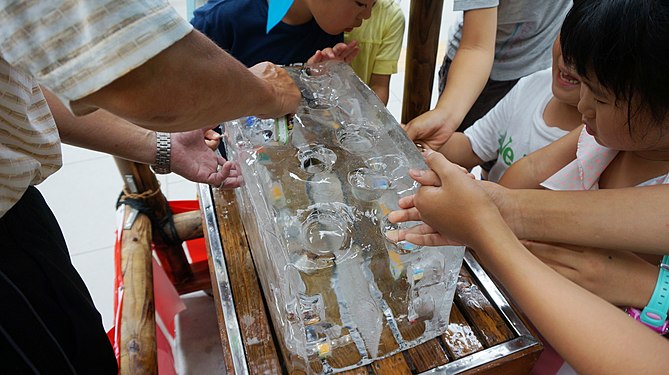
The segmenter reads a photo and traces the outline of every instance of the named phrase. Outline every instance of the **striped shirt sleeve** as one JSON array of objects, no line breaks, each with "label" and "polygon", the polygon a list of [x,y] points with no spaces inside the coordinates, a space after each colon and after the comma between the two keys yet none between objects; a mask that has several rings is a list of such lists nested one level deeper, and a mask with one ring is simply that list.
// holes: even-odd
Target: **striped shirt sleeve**
[{"label": "striped shirt sleeve", "polygon": [[9,0],[0,9],[0,28],[4,39],[0,42],[0,55],[11,65],[35,77],[39,83],[51,89],[66,104],[95,92],[142,64],[192,31],[192,26],[178,15],[167,1],[151,0]]}]

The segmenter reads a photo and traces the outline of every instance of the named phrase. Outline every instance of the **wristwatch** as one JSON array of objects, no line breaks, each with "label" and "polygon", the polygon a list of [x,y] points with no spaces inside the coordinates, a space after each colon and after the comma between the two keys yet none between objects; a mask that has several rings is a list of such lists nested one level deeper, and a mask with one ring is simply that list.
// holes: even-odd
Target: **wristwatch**
[{"label": "wristwatch", "polygon": [[667,316],[669,308],[669,255],[665,255],[660,263],[657,283],[650,300],[646,307],[640,311],[635,308],[626,308],[629,315],[659,333],[665,335],[669,330],[669,321],[667,321]]},{"label": "wristwatch", "polygon": [[156,132],[156,157],[155,164],[151,165],[152,170],[157,174],[167,174],[171,172],[170,164],[171,158],[171,134],[162,132]]}]

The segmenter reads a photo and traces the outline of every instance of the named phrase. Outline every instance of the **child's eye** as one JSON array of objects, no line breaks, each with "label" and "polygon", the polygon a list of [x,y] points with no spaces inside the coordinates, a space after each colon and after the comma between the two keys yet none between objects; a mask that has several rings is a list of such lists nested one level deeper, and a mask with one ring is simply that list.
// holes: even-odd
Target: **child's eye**
[{"label": "child's eye", "polygon": [[603,101],[596,98],[595,97],[595,101],[600,104],[607,104],[607,103]]}]

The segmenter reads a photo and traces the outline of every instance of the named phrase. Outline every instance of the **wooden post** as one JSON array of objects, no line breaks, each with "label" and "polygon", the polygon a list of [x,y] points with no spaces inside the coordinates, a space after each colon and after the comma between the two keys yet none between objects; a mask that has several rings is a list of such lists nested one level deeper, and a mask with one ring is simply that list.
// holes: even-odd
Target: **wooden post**
[{"label": "wooden post", "polygon": [[[144,375],[157,374],[156,323],[154,305],[152,270],[151,235],[151,223],[146,215],[138,214],[135,218],[130,229],[122,228],[121,267],[124,282],[121,323],[120,327],[121,331],[119,348],[120,352],[120,375],[140,374]],[[133,209],[126,207],[124,218],[124,224],[132,214]]]},{"label": "wooden post", "polygon": [[[114,158],[117,166],[124,180],[126,193],[144,195],[146,196],[142,198],[150,209],[155,219],[160,223],[170,214],[168,201],[160,190],[160,186],[155,176],[148,165],[138,163],[119,158]],[[162,266],[170,279],[175,284],[183,283],[193,278],[193,274],[182,247],[181,240],[177,243],[167,243],[163,237],[158,233],[154,233],[153,240],[153,244]],[[168,236],[173,233],[167,231]]]},{"label": "wooden post", "polygon": [[432,84],[434,79],[436,60],[443,7],[443,0],[411,0],[408,27],[408,35],[402,116],[402,123],[406,124],[414,118],[430,109],[430,105],[432,93]]}]

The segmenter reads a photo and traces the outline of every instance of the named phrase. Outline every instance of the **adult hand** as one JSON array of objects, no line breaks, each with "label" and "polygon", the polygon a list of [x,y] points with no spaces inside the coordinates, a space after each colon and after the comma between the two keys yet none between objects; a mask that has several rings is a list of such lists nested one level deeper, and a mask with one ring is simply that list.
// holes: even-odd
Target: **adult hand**
[{"label": "adult hand", "polygon": [[553,244],[530,241],[522,241],[525,246],[536,256],[556,271],[568,279],[617,306],[632,306],[642,308],[647,304],[653,292],[656,283],[658,272],[657,266],[648,262],[631,252],[620,251],[560,244]]},{"label": "adult hand", "polygon": [[173,172],[194,182],[206,183],[216,187],[227,188],[234,188],[239,186],[241,182],[241,178],[235,165],[231,162],[216,154],[211,147],[212,141],[209,137],[217,138],[217,140],[213,140],[217,146],[220,141],[220,135],[218,138],[209,133],[211,129],[202,129],[188,132],[172,133],[171,168]]},{"label": "adult hand", "polygon": [[[270,86],[270,90],[272,94],[273,101],[268,103],[259,103],[259,105],[267,109],[255,115],[262,118],[274,118],[295,112],[301,100],[301,94],[297,86],[294,81],[285,70],[269,62],[261,62],[248,69],[260,79],[264,80],[266,84]],[[243,88],[238,89],[243,90]]]},{"label": "adult hand", "polygon": [[423,143],[433,150],[439,150],[448,140],[454,132],[455,128],[446,122],[445,116],[440,111],[434,110],[430,110],[415,118],[403,127],[411,140]]},{"label": "adult hand", "polygon": [[357,56],[360,50],[358,42],[354,40],[348,43],[337,43],[334,47],[316,51],[316,53],[307,61],[307,65],[311,65],[330,60],[339,60],[350,64],[353,59]]}]

